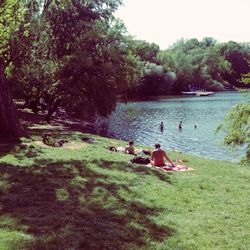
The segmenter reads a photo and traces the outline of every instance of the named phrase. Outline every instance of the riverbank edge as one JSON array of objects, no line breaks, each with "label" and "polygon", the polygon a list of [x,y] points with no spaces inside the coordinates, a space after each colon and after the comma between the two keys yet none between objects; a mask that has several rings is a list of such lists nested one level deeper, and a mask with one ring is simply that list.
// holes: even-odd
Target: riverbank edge
[{"label": "riverbank edge", "polygon": [[[125,94],[123,95],[118,95],[117,97],[117,101],[123,103],[132,102],[149,101],[161,99],[173,98],[178,97],[183,97],[188,95],[185,95],[180,92],[178,93],[171,93],[164,95],[158,95],[138,96],[126,96]],[[214,94],[221,93],[229,92],[230,93],[243,91],[244,89],[234,89],[230,90],[226,90],[214,91],[213,90]],[[202,97],[206,97],[208,96],[204,96]],[[250,90],[248,89],[246,89],[246,90]]]}]

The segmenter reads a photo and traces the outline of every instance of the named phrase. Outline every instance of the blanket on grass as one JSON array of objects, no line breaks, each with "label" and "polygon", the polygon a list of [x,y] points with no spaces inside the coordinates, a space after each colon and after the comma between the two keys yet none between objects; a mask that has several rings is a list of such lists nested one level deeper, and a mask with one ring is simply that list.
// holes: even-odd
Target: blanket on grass
[{"label": "blanket on grass", "polygon": [[159,169],[166,172],[178,172],[176,171],[182,172],[187,171],[194,170],[194,169],[188,166],[180,165],[175,165],[175,167],[172,167],[168,165],[162,167],[158,167],[151,164],[148,164],[145,166],[150,167],[151,167]]}]

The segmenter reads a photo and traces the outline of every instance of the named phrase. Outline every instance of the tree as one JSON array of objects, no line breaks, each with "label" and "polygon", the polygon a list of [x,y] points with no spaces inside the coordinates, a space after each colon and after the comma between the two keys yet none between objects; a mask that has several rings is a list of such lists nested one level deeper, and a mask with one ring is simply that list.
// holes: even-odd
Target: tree
[{"label": "tree", "polygon": [[49,122],[52,115],[59,105],[79,115],[88,115],[98,113],[105,115],[109,114],[115,106],[117,94],[124,92],[133,84],[140,74],[140,62],[132,52],[131,41],[125,35],[125,27],[121,22],[114,20],[112,14],[120,2],[111,0],[93,1],[72,1],[59,2],[47,1],[46,8],[39,12],[30,12],[31,17],[25,30],[26,37],[19,30],[18,39],[13,41],[12,58],[14,66],[13,82],[18,93],[23,95],[26,99],[27,104],[32,104],[33,111],[39,111],[42,107],[46,112],[46,120]]},{"label": "tree", "polygon": [[[61,93],[63,93],[62,100],[63,105],[69,110],[73,111],[79,115],[91,115],[98,113],[104,116],[108,115],[114,108],[116,103],[116,96],[121,93],[126,92],[130,85],[138,79],[140,72],[138,62],[129,47],[129,42],[122,34],[122,26],[116,22],[110,24],[107,29],[105,22],[98,20],[93,24],[92,29],[85,31],[75,42],[70,55],[63,58],[63,66],[60,73],[60,80],[58,88]],[[70,101],[73,96],[74,104]]]},{"label": "tree", "polygon": [[181,91],[188,89],[188,86],[194,83],[194,76],[193,72],[194,66],[192,63],[192,57],[190,54],[186,54],[181,50],[176,50],[173,57],[175,65],[175,69],[174,71],[176,75],[176,80],[173,87],[174,91],[178,92]]},{"label": "tree", "polygon": [[231,70],[231,63],[227,61],[223,54],[221,56],[220,50],[220,46],[216,45],[217,46],[211,46],[206,49],[202,60],[201,63],[202,77],[203,87],[210,90],[223,90],[225,86],[226,87],[229,87],[229,83],[224,79],[226,74],[228,74]]},{"label": "tree", "polygon": [[50,26],[46,22],[42,15],[35,18],[31,18],[25,25],[27,27],[21,27],[15,35],[14,41],[12,41],[11,52],[11,59],[13,64],[13,68],[11,78],[13,87],[16,96],[21,97],[25,99],[25,107],[31,108],[33,112],[37,113],[39,111],[47,112],[46,117],[49,117],[55,106],[55,102],[51,99],[55,99],[56,91],[55,85],[57,81],[57,73],[59,69],[59,62],[53,54],[50,40],[51,32]]},{"label": "tree", "polygon": [[[250,162],[250,94],[248,90],[247,97],[248,97],[247,102],[234,105],[231,109],[226,115],[224,119],[224,122],[218,127],[217,131],[219,131],[223,129],[226,133],[225,137],[224,138],[224,143],[227,145],[234,147],[245,145],[247,146],[246,153],[246,160],[249,164]],[[243,83],[250,83],[250,73],[243,75],[242,80]]]},{"label": "tree", "polygon": [[174,64],[173,53],[171,50],[167,49],[168,50],[159,51],[159,53],[157,55],[157,59],[162,66],[167,70],[174,70],[175,66]]},{"label": "tree", "polygon": [[162,53],[159,53],[158,57],[160,62],[164,64],[169,69],[176,74],[176,80],[173,86],[173,91],[177,93],[184,90],[188,90],[192,86],[199,86],[203,83],[202,79],[202,75],[201,62],[204,58],[205,50],[197,39],[191,39],[187,40],[181,39],[174,44],[170,49]]},{"label": "tree", "polygon": [[9,40],[12,34],[18,27],[23,18],[24,10],[21,1],[16,0],[8,1],[6,0],[1,2],[0,7],[0,70],[0,139],[7,138],[19,138],[26,135],[24,130],[21,125],[17,115],[17,111],[10,91],[8,82],[5,75],[6,69],[10,62],[9,59],[9,50],[10,46],[9,44]]},{"label": "tree", "polygon": [[242,45],[232,41],[230,41],[230,42],[222,44],[220,48],[221,53],[225,58],[231,65],[231,70],[227,72],[224,76],[225,80],[238,87],[244,87],[244,84],[242,84],[241,79],[241,75],[244,74],[248,73],[250,69],[250,67],[248,63],[250,59],[250,49],[249,47],[242,44]]},{"label": "tree", "polygon": [[138,55],[142,61],[153,63],[157,63],[157,54],[158,54],[160,50],[158,45],[154,43],[150,43],[146,41],[142,40],[134,40],[133,45],[134,43],[134,53]]},{"label": "tree", "polygon": [[214,46],[217,42],[214,38],[210,37],[206,37],[204,38],[203,38],[201,42],[201,46],[204,48]]},{"label": "tree", "polygon": [[117,94],[124,92],[136,78],[138,73],[136,60],[132,53],[125,35],[125,30],[122,23],[114,20],[112,14],[115,9],[118,5],[120,1],[102,1],[93,1],[88,4],[82,2],[68,1],[66,8],[59,5],[53,6],[48,10],[47,17],[52,29],[52,42],[55,48],[55,55],[60,65],[57,76],[57,81],[55,85],[56,92],[60,99],[62,104],[67,110],[72,111],[77,115],[86,116],[93,115],[96,113],[106,116],[115,108]]},{"label": "tree", "polygon": [[130,95],[144,96],[161,95],[165,95],[171,92],[173,84],[175,80],[175,75],[173,72],[165,70],[163,66],[162,65],[158,65],[154,63],[147,62],[144,66],[144,71],[143,75],[140,80],[138,85],[134,87],[130,93]]}]

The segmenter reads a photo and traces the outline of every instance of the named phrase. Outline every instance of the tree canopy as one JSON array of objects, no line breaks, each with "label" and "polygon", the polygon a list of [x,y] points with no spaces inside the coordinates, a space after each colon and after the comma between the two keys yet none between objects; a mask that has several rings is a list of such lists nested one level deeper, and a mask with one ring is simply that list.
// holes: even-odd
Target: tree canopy
[{"label": "tree canopy", "polygon": [[[13,123],[20,127],[12,101],[11,92],[16,98],[21,98],[25,100],[25,107],[29,107],[35,112],[44,112],[45,119],[49,122],[54,112],[60,107],[80,117],[86,118],[98,114],[106,116],[114,109],[119,95],[132,96],[141,96],[175,94],[187,89],[191,86],[208,90],[218,90],[231,89],[242,86],[241,75],[249,72],[250,44],[240,44],[235,42],[221,43],[210,37],[206,37],[200,41],[195,38],[186,40],[182,39],[178,41],[166,50],[161,50],[157,44],[135,39],[128,34],[122,21],[115,19],[114,12],[122,1],[106,0],[64,0],[60,1],[48,0],[5,0],[0,3],[0,62],[2,74],[1,83],[5,90],[0,97],[1,108],[0,119],[5,121],[7,106],[13,107],[9,113],[13,114]],[[21,136],[21,128],[16,136]],[[7,123],[1,126],[7,127]]]}]

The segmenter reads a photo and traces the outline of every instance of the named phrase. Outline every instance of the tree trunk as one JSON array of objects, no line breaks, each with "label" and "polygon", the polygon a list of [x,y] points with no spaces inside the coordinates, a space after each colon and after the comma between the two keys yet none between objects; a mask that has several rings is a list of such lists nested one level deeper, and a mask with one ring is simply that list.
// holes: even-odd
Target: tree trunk
[{"label": "tree trunk", "polygon": [[45,120],[48,124],[49,122],[50,124],[51,118],[53,114],[57,109],[59,107],[61,100],[59,99],[54,100],[56,101],[51,100],[51,103],[47,106],[49,106],[48,109],[47,115],[45,116]]},{"label": "tree trunk", "polygon": [[5,76],[4,70],[4,66],[0,63],[0,140],[3,139],[7,139],[12,138],[19,139],[19,138],[27,135],[21,125],[18,117],[16,107],[13,101],[12,95],[11,95],[7,80]]}]

